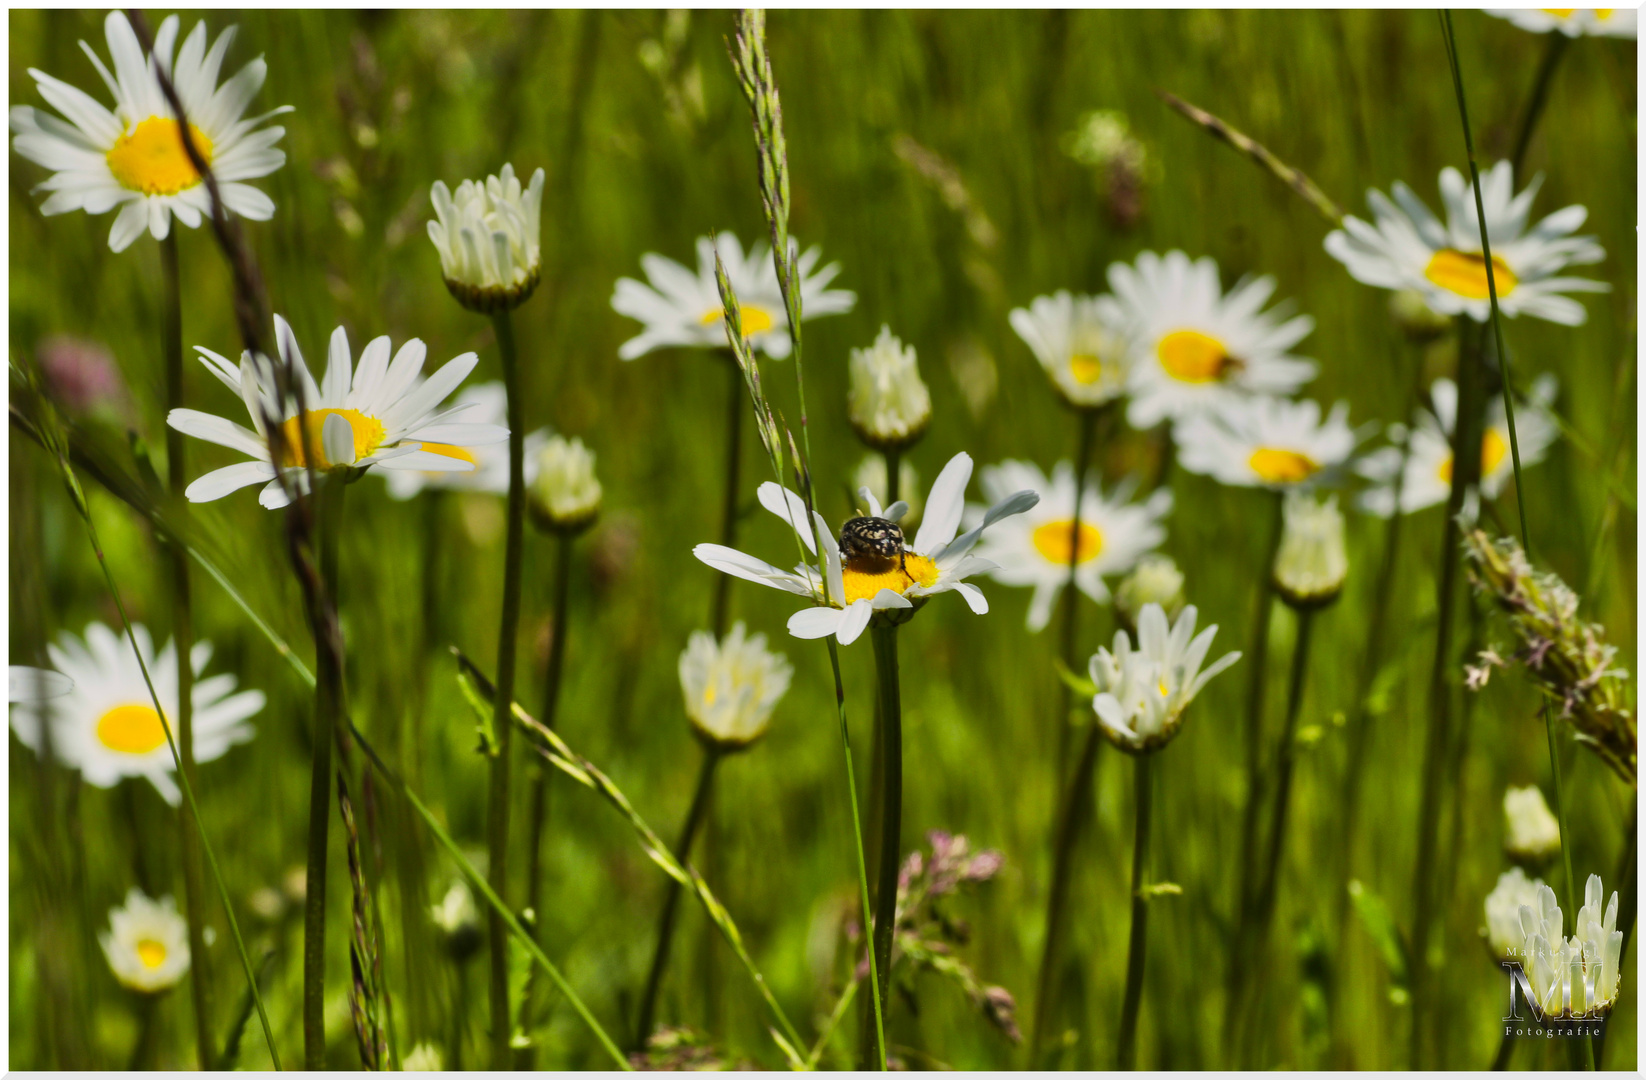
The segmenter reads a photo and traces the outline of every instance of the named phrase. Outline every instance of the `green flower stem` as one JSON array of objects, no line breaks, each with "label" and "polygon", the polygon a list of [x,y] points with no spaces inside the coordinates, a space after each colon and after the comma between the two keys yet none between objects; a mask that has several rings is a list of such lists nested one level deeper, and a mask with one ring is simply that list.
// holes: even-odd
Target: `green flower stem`
[{"label": "green flower stem", "polygon": [[[900,839],[902,796],[902,734],[899,671],[895,625],[878,620],[871,630],[882,715],[882,755],[884,771],[878,882],[875,904],[872,937],[877,997],[880,1003],[886,1002],[891,968],[900,862]],[[878,1064],[870,1056],[863,1067],[870,1068]],[[884,1015],[880,1018],[882,1045],[884,1037]]]},{"label": "green flower stem", "polygon": [[[304,913],[303,966],[303,1020],[306,1070],[325,1069],[324,995],[327,865],[330,796],[332,791],[333,751],[337,736],[337,720],[343,706],[338,696],[342,673],[327,670],[337,662],[331,651],[316,641],[316,662],[320,672],[316,687],[315,721],[313,734]],[[337,564],[345,497],[345,480],[340,473],[321,478],[317,492],[321,576],[328,596],[337,604]]]},{"label": "green flower stem", "polygon": [[[1084,491],[1084,481],[1089,468],[1100,409],[1081,409],[1079,413],[1077,444],[1074,466],[1075,474],[1075,495],[1070,526],[1068,572],[1064,593],[1061,632],[1062,663],[1071,671],[1078,670],[1078,632],[1079,592],[1076,586],[1076,574],[1079,563],[1079,542],[1081,513]],[[1073,704],[1071,691],[1065,687],[1061,699],[1063,708],[1058,725],[1059,767],[1066,759],[1072,730],[1068,720],[1068,713]]]},{"label": "green flower stem", "polygon": [[[636,1049],[643,1049],[654,1026],[656,1005],[669,955],[681,891],[680,882],[670,878],[658,927],[656,947],[639,1013],[634,1045]],[[695,790],[679,840],[674,849],[676,860],[682,864],[688,862],[691,848],[710,804],[713,777],[722,752],[705,742],[705,750]]]},{"label": "green flower stem", "polygon": [[[1619,957],[1620,971],[1625,961],[1637,914],[1637,849],[1638,793],[1632,795],[1628,812],[1625,841],[1617,870],[1612,880],[1622,884],[1618,887],[1621,894],[1617,929],[1623,934]],[[1609,1018],[1594,1039],[1593,1052],[1594,1065],[1597,1070],[1604,1068],[1604,1054],[1610,1022]]]},{"label": "green flower stem", "polygon": [[1037,1008],[1030,1046],[1029,1067],[1041,1068],[1041,1052],[1053,1012],[1052,997],[1061,956],[1062,934],[1066,921],[1066,907],[1073,867],[1073,855],[1087,807],[1091,804],[1096,758],[1099,747],[1099,732],[1094,718],[1090,722],[1072,780],[1066,788],[1060,809],[1054,843],[1053,870],[1047,908],[1046,933],[1039,972]]},{"label": "green flower stem", "polygon": [[1136,1069],[1136,1034],[1141,1002],[1145,964],[1148,900],[1145,893],[1152,810],[1155,763],[1153,753],[1144,753],[1135,757],[1135,832],[1132,868],[1132,907],[1126,980],[1115,1068],[1128,1071]]},{"label": "green flower stem", "polygon": [[1545,51],[1534,80],[1533,90],[1523,117],[1510,160],[1514,177],[1519,178],[1532,136],[1546,104],[1554,73],[1571,40],[1564,33],[1554,31],[1544,34],[1546,40]]},{"label": "green flower stem", "polygon": [[1516,1042],[1511,1026],[1505,1025],[1506,1029],[1498,1050],[1491,1067],[1491,1071],[1506,1071],[1511,1061]]},{"label": "green flower stem", "polygon": [[[744,391],[744,376],[734,357],[725,356],[729,373],[729,391],[725,466],[726,482],[721,524],[720,543],[726,547],[735,547],[737,527],[741,464],[742,403]],[[717,641],[724,637],[727,624],[732,575],[717,574],[711,614],[711,625]]]},{"label": "green flower stem", "polygon": [[897,449],[885,449],[883,453],[887,477],[885,506],[889,507],[900,499],[900,481],[901,451]]},{"label": "green flower stem", "polygon": [[[509,710],[514,691],[520,599],[525,494],[523,473],[525,425],[517,357],[510,312],[506,309],[492,315],[506,387],[509,440],[509,480],[504,578],[497,662],[497,691],[493,724],[497,752],[490,765],[488,820],[488,874],[490,888],[501,898],[506,897],[512,725]],[[511,1023],[508,988],[507,942],[502,912],[494,908],[489,917],[490,981],[490,1068],[507,1071],[511,1066]]]},{"label": "green flower stem", "polygon": [[[182,865],[189,945],[194,961],[190,966],[199,1066],[202,1071],[213,1070],[215,1058],[208,962],[204,939],[205,911],[197,827],[185,805],[179,814],[179,850]],[[182,769],[197,781],[194,753],[192,694],[195,675],[190,660],[194,643],[188,555],[178,545],[166,544],[165,559],[170,578],[172,630],[178,662],[177,737]],[[167,412],[185,405],[179,265],[177,235],[173,230],[160,245],[162,273],[162,346]],[[185,442],[183,433],[166,424],[167,472],[174,513],[181,528],[187,525]]]}]

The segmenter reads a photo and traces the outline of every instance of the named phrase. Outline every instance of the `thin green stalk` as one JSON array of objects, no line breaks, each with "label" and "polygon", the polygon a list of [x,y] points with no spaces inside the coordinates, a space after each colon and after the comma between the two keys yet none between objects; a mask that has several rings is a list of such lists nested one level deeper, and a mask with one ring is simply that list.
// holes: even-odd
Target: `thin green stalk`
[{"label": "thin green stalk", "polygon": [[125,1067],[128,1072],[153,1070],[156,1065],[156,1058],[159,1047],[159,997],[154,994],[143,993],[138,995],[139,1031],[130,1059]]},{"label": "thin green stalk", "polygon": [[[1063,616],[1061,630],[1062,661],[1069,671],[1078,671],[1078,633],[1079,591],[1076,585],[1076,577],[1079,561],[1080,517],[1084,493],[1084,481],[1090,465],[1099,410],[1081,409],[1079,415],[1075,469],[1075,495],[1070,525],[1068,571],[1063,598]],[[1058,726],[1058,767],[1066,760],[1071,730],[1067,715],[1072,705],[1073,693],[1066,686],[1061,697],[1062,706]]]},{"label": "thin green stalk", "polygon": [[1155,763],[1153,753],[1145,753],[1135,757],[1135,831],[1132,869],[1131,926],[1128,949],[1127,973],[1115,1068],[1129,1071],[1136,1069],[1136,1033],[1142,995],[1145,963],[1148,901],[1146,894],[1147,863],[1150,838]]},{"label": "thin green stalk", "polygon": [[1505,1031],[1498,1050],[1490,1069],[1495,1072],[1507,1070],[1511,1061],[1516,1042],[1510,1026],[1505,1025]]},{"label": "thin green stalk", "polygon": [[[303,946],[303,1008],[305,1069],[325,1069],[324,998],[327,862],[334,747],[337,737],[337,720],[342,708],[337,689],[341,684],[341,672],[329,672],[337,659],[317,641],[317,666],[322,670],[316,691],[308,829]],[[338,554],[346,488],[342,474],[327,476],[318,487],[321,578],[330,597],[336,604]]]},{"label": "thin green stalk", "polygon": [[821,1056],[850,1007],[857,993],[861,980],[852,977],[842,992],[806,1058],[804,1063],[808,1071],[814,1071]]},{"label": "thin green stalk", "polygon": [[[669,955],[681,891],[680,882],[670,878],[658,927],[657,941],[639,1014],[634,1043],[637,1049],[643,1048],[654,1026],[656,1004]],[[697,833],[704,820],[716,767],[723,754],[706,742],[704,754],[695,790],[679,840],[674,849],[677,861],[687,863]]]},{"label": "thin green stalk", "polygon": [[1086,818],[1085,810],[1090,805],[1099,736],[1095,721],[1089,722],[1085,741],[1071,780],[1066,787],[1060,810],[1054,844],[1053,869],[1047,909],[1046,932],[1039,971],[1037,1007],[1030,1045],[1029,1068],[1041,1068],[1040,1054],[1053,1014],[1052,994],[1061,955],[1063,929],[1066,923],[1066,908],[1072,874],[1073,855],[1076,848],[1081,824]]},{"label": "thin green stalk", "polygon": [[[726,547],[735,547],[738,516],[738,500],[740,491],[742,414],[741,409],[744,381],[743,374],[735,358],[729,358],[730,378],[725,455],[725,470],[726,480],[719,542]],[[732,575],[717,574],[711,617],[711,626],[717,641],[724,637],[727,625]]]},{"label": "thin green stalk", "polygon": [[[1509,434],[1522,546],[1529,560],[1531,551],[1520,455],[1513,407],[1512,380],[1509,355],[1504,346],[1495,274],[1471,129],[1450,10],[1442,10],[1442,26],[1462,124],[1476,207],[1491,311],[1491,322],[1501,373],[1502,394]],[[1547,701],[1544,697],[1541,707],[1548,742],[1556,813],[1560,828],[1565,879],[1564,890],[1567,911],[1576,912],[1575,898],[1576,892],[1570,852],[1570,835],[1563,793],[1557,742]],[[1596,1068],[1592,1045],[1585,1038],[1583,1042],[1589,1070]],[[1551,73],[1558,54],[1544,62]],[[1528,116],[1527,126],[1536,121],[1534,116]],[[1541,108],[1536,100],[1533,108]],[[1546,94],[1546,86],[1539,87]]]},{"label": "thin green stalk", "polygon": [[[1638,861],[1637,853],[1638,796],[1637,792],[1631,795],[1624,845],[1617,870],[1612,880],[1622,884],[1618,888],[1620,895],[1619,919],[1617,928],[1623,934],[1618,963],[1621,971],[1626,957],[1636,918]],[[1604,1055],[1610,1023],[1609,1017],[1603,1024],[1599,1035],[1594,1038],[1593,1056],[1596,1070],[1604,1069]]]},{"label": "thin green stalk", "polygon": [[[899,672],[895,625],[883,622],[871,627],[879,694],[882,705],[882,751],[884,775],[879,875],[875,902],[872,938],[879,1001],[886,1002],[891,970],[899,869],[901,862],[900,834],[902,799],[902,734]],[[871,1057],[863,1066],[867,1069],[875,1064]]]},{"label": "thin green stalk", "polygon": [[[525,493],[523,472],[525,423],[517,357],[510,313],[506,308],[492,315],[506,386],[510,477],[507,508],[506,545],[497,666],[497,690],[493,723],[497,754],[491,759],[487,832],[489,885],[500,897],[507,894],[508,821],[510,800],[511,732],[509,705],[513,699],[519,618]],[[494,910],[490,917],[490,978],[489,983],[491,1068],[504,1071],[511,1067],[507,948],[501,911]]]},{"label": "thin green stalk", "polygon": [[[859,812],[843,685],[835,639],[830,637],[827,642],[834,682],[848,792],[852,815],[852,831],[860,890],[859,901],[867,923],[867,913],[871,910]],[[880,1071],[886,1071],[886,1047],[878,968],[874,951],[871,947],[867,951],[870,969],[869,979],[874,1027],[874,1065]]]},{"label": "thin green stalk", "polygon": [[[568,632],[568,614],[573,537],[561,534],[555,538],[555,577],[550,649],[544,680],[542,723],[552,729],[557,715]],[[547,768],[541,767],[534,772],[531,789],[530,832],[528,845],[527,906],[533,914],[534,937],[541,941],[541,925],[543,917],[541,867],[543,835],[547,826]]]},{"label": "thin green stalk", "polygon": [[885,506],[889,507],[900,499],[900,483],[901,451],[894,448],[883,450],[884,461],[887,477]]},{"label": "thin green stalk", "polygon": [[1535,129],[1546,104],[1554,73],[1571,40],[1564,33],[1553,31],[1545,34],[1546,44],[1544,54],[1535,78],[1532,92],[1510,157],[1513,175],[1518,179]]}]

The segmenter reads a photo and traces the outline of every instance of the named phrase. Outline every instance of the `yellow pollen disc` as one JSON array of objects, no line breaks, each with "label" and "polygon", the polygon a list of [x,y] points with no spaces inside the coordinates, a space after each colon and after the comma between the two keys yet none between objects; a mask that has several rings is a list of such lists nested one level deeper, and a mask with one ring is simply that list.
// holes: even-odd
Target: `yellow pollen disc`
[{"label": "yellow pollen disc", "polygon": [[1307,479],[1319,470],[1320,466],[1306,455],[1290,450],[1263,447],[1253,452],[1249,459],[1249,466],[1265,483],[1276,484],[1296,483]]},{"label": "yellow pollen disc", "polygon": [[1540,9],[1547,13],[1562,18],[1568,18],[1578,9]]},{"label": "yellow pollen disc", "polygon": [[1097,382],[1102,372],[1102,366],[1098,357],[1086,354],[1073,354],[1070,359],[1070,371],[1075,380],[1082,385],[1090,385]]},{"label": "yellow pollen disc", "polygon": [[157,968],[164,963],[168,954],[165,946],[160,942],[150,939],[144,939],[137,943],[136,949],[139,959],[146,968],[153,969]]},{"label": "yellow pollen disc", "polygon": [[[337,464],[327,461],[324,457],[322,434],[325,418],[334,414],[343,417],[352,429],[356,460],[369,455],[379,447],[385,434],[385,429],[379,420],[352,409],[318,409],[307,412],[309,435],[313,448],[322,457],[316,467],[329,469]],[[285,441],[283,465],[287,467],[305,467],[303,448],[297,417],[292,417],[283,422],[281,426]],[[449,456],[462,457],[473,460],[461,447],[446,447],[445,451],[433,449],[437,444],[424,444],[424,448],[437,453],[447,452]]]},{"label": "yellow pollen disc", "polygon": [[148,754],[165,743],[165,733],[158,713],[150,705],[128,704],[114,707],[100,717],[96,726],[97,739],[107,748],[117,752],[137,755]]},{"label": "yellow pollen disc", "polygon": [[[124,187],[148,195],[174,195],[199,183],[201,176],[187,156],[179,126],[175,120],[151,116],[120,137],[105,156],[113,177]],[[209,165],[212,158],[212,142],[191,122],[190,134],[195,145]]]},{"label": "yellow pollen disc", "polygon": [[[742,305],[740,309],[741,328],[745,337],[771,330],[774,324],[773,316],[762,308],[752,305]],[[706,326],[720,321],[724,316],[724,308],[715,308],[704,314],[700,322]]]},{"label": "yellow pollen disc", "polygon": [[1238,369],[1240,363],[1229,355],[1224,345],[1217,339],[1193,330],[1178,330],[1165,335],[1158,343],[1157,350],[1161,364],[1170,375],[1183,382],[1194,383],[1212,382],[1223,378],[1233,369]]},{"label": "yellow pollen disc", "polygon": [[[1469,299],[1488,299],[1490,295],[1486,273],[1485,259],[1481,254],[1462,252],[1452,249],[1441,249],[1434,254],[1425,270],[1425,277],[1437,286]],[[1518,279],[1502,259],[1494,255],[1491,262],[1498,295],[1501,299],[1512,293],[1518,284]]]},{"label": "yellow pollen disc", "polygon": [[[1509,452],[1509,447],[1505,439],[1494,429],[1488,429],[1483,439],[1481,457],[1481,476],[1488,476],[1500,466]],[[1442,481],[1449,486],[1453,475],[1453,459],[1449,454],[1438,468],[1438,474]]]},{"label": "yellow pollen disc", "polygon": [[844,602],[848,605],[860,599],[871,598],[884,588],[901,594],[914,584],[930,587],[938,580],[938,570],[934,562],[926,557],[908,551],[904,557],[902,566],[895,566],[884,572],[872,573],[843,566]]},{"label": "yellow pollen disc", "polygon": [[1068,566],[1072,553],[1078,563],[1083,563],[1097,556],[1103,548],[1103,536],[1098,528],[1086,521],[1080,522],[1076,552],[1071,552],[1072,521],[1066,519],[1042,524],[1033,531],[1032,540],[1037,551],[1050,562],[1059,566]]}]

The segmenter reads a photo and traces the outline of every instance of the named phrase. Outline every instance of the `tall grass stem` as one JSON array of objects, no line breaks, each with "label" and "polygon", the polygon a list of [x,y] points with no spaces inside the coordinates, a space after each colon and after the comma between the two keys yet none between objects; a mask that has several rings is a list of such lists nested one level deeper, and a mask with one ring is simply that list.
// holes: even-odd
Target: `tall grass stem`
[{"label": "tall grass stem", "polygon": [[1131,883],[1131,926],[1129,938],[1127,970],[1115,1068],[1128,1071],[1136,1069],[1136,1035],[1143,988],[1147,937],[1148,900],[1146,886],[1148,854],[1150,842],[1155,764],[1153,753],[1142,753],[1135,758],[1134,788],[1135,804],[1135,828]]},{"label": "tall grass stem", "polygon": [[[730,381],[726,425],[725,484],[720,535],[720,545],[735,549],[740,491],[742,426],[742,398],[744,391],[744,377],[734,357],[727,357]],[[732,574],[717,574],[711,616],[711,626],[717,641],[724,637],[728,620]]]}]

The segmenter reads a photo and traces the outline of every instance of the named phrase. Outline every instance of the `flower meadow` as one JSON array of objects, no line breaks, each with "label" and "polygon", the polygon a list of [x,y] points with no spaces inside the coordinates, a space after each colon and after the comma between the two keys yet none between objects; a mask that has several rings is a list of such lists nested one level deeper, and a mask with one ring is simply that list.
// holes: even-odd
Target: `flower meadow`
[{"label": "flower meadow", "polygon": [[696,11],[11,12],[9,1064],[24,1069],[1636,1069],[1636,489],[1635,14],[1631,11],[700,12]]}]

